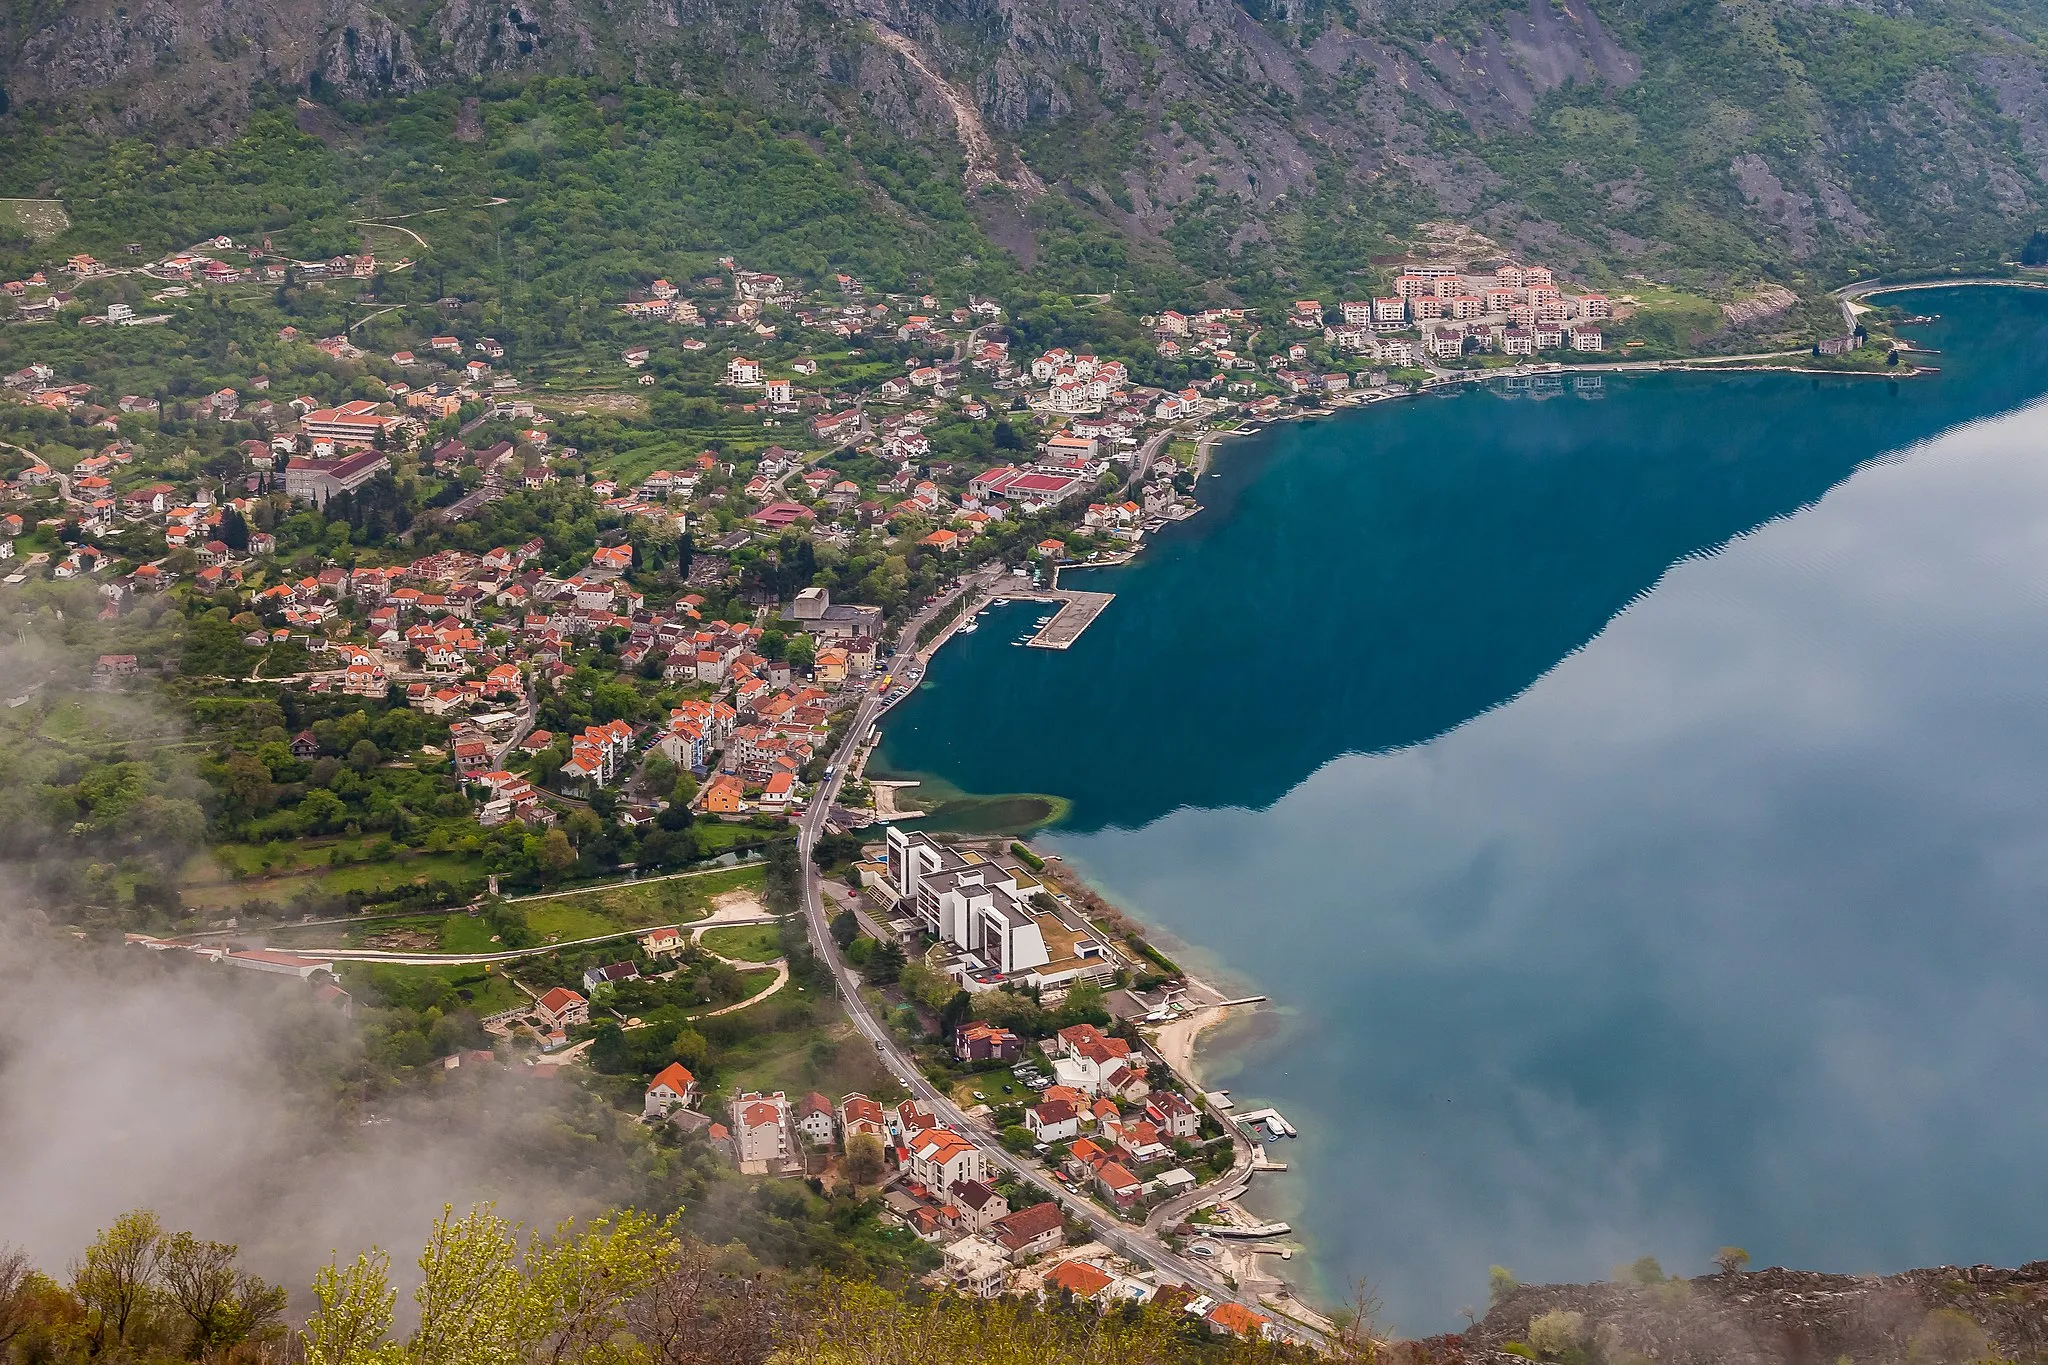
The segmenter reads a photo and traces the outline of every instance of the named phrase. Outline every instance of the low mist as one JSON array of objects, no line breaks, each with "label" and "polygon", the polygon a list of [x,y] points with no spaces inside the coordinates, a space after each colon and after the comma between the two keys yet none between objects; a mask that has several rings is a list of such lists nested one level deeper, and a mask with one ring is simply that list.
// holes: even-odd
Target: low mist
[{"label": "low mist", "polygon": [[60,1274],[101,1228],[127,1209],[150,1207],[171,1227],[241,1244],[245,1265],[300,1294],[328,1254],[383,1245],[404,1273],[442,1204],[495,1200],[504,1214],[534,1226],[592,1210],[609,1197],[625,1197],[623,1148],[589,1139],[590,1110],[569,1121],[585,1098],[564,1080],[473,1067],[398,1097],[364,1099],[352,1026],[301,982],[212,965],[189,954],[87,943],[41,925],[30,911],[0,910],[0,1244],[17,1243],[46,1271]]}]

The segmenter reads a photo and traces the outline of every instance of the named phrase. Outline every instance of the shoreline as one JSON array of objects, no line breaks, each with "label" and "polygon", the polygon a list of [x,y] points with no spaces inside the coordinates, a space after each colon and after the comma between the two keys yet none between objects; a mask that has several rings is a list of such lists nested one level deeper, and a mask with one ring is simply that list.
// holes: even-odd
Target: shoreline
[{"label": "shoreline", "polygon": [[[1911,351],[1897,368],[1872,370],[1834,369],[1800,363],[1800,352],[1779,355],[1549,365],[1439,374],[1417,387],[1336,395],[1312,407],[1287,407],[1269,414],[1239,418],[1233,425],[1206,428],[1196,436],[1192,472],[1197,480],[1214,473],[1217,452],[1227,438],[1260,435],[1281,422],[1332,418],[1394,399],[1419,398],[1438,391],[1462,391],[1462,386],[1505,380],[1540,381],[1572,375],[1688,373],[1761,373],[1891,379],[1939,374],[1939,367],[1911,364]],[[1211,1083],[1228,1071],[1218,1065],[1258,1037],[1256,1029],[1230,1031],[1214,1054],[1204,1058],[1201,1048],[1224,1024],[1236,1018],[1255,1020],[1259,1012],[1228,1002],[1233,996],[1190,967],[1188,951],[1171,954],[1181,967],[1183,1013],[1157,1026],[1140,1025],[1150,1050],[1171,1073],[1203,1098],[1215,1093]],[[1095,901],[1147,940],[1173,942],[1171,928],[1149,922],[1115,902],[1086,871],[1063,860],[1052,863],[1059,877],[1089,895],[1075,895],[1076,902]],[[1284,1284],[1303,1309],[1313,1305],[1300,1294],[1318,1281],[1314,1254],[1297,1244],[1285,1276],[1272,1274],[1283,1264],[1272,1257],[1257,1257],[1259,1280]],[[1206,1203],[1233,1202],[1245,1196],[1266,1166],[1262,1159],[1245,1172],[1242,1182],[1225,1180],[1206,1190]],[[1308,1203],[1308,1186],[1275,1187],[1274,1193],[1291,1203]],[[1228,1117],[1235,1110],[1217,1111],[1237,1142],[1257,1144]],[[1049,830],[1048,824],[1012,836],[1046,853],[1036,836]],[[920,656],[928,661],[954,632],[948,629]],[[1142,545],[1119,557],[1116,563],[1130,563],[1147,548]],[[1248,1095],[1256,1093],[1257,1078],[1248,1074],[1242,1080]],[[985,831],[962,832],[971,838],[991,838]],[[1073,563],[1062,568],[1112,567]]]}]

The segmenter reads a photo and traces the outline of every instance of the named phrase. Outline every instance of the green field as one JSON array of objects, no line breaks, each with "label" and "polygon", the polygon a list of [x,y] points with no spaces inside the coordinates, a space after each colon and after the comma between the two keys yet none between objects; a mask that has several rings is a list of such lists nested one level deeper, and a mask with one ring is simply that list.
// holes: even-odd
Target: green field
[{"label": "green field", "polygon": [[[627,926],[599,906],[569,900],[531,904],[523,907],[529,928],[543,941],[565,942],[618,932]],[[583,898],[595,902],[596,897]]]},{"label": "green field", "polygon": [[[758,897],[764,869],[745,867],[512,903],[542,942],[563,942],[615,934],[654,924],[685,923],[706,917],[717,898],[738,893]],[[504,944],[494,941],[489,921],[480,915],[460,912],[369,918],[359,923],[280,928],[274,935],[279,944],[308,951],[320,947],[378,947],[400,951],[481,954],[504,950]],[[424,855],[402,862],[345,867],[328,874],[310,871],[291,877],[234,884],[234,889],[288,885],[334,887],[340,880],[396,867],[413,876],[453,855]],[[766,961],[780,954],[752,958],[736,952],[729,955],[742,960]]]},{"label": "green field", "polygon": [[688,922],[708,916],[718,898],[737,892],[751,892],[758,898],[763,879],[763,867],[749,866],[533,899],[515,902],[538,932],[574,937],[566,928],[602,922],[607,928],[586,929],[586,934],[651,925]]},{"label": "green field", "polygon": [[[983,1102],[996,1106],[1026,1102],[1036,1094],[1016,1078],[1010,1069],[973,1074],[958,1081],[951,1087],[951,1098],[964,1109]],[[985,1101],[973,1098],[977,1090],[987,1097]]]},{"label": "green field", "polygon": [[814,1007],[787,987],[764,1003],[732,1017],[749,1025],[747,1034],[729,1046],[720,1063],[721,1089],[728,1093],[783,1090],[793,1100],[813,1089],[835,1099],[854,1090],[865,1093],[888,1105],[904,1095],[871,1047],[835,1009],[813,1013]]},{"label": "green field", "polygon": [[61,201],[50,199],[0,199],[0,221],[38,242],[54,238],[70,226],[71,221]]},{"label": "green field", "polygon": [[[375,893],[410,884],[481,879],[484,874],[477,860],[460,854],[420,852],[398,849],[380,858],[367,853],[374,839],[361,838],[262,845],[227,844],[194,856],[185,865],[182,892],[187,902],[195,906],[229,906],[262,899],[284,905],[303,892],[314,891],[335,894],[350,892]],[[339,867],[330,863],[337,850],[344,861]]]},{"label": "green field", "polygon": [[341,965],[340,974],[345,987],[356,991],[367,980],[380,976],[415,980],[431,975],[443,978],[477,1015],[486,1016],[517,1007],[529,1001],[529,997],[501,972],[481,966],[415,966],[352,963]]},{"label": "green field", "polygon": [[708,951],[730,959],[751,962],[770,962],[782,956],[778,927],[772,924],[736,926],[711,929],[702,934],[700,942]]}]

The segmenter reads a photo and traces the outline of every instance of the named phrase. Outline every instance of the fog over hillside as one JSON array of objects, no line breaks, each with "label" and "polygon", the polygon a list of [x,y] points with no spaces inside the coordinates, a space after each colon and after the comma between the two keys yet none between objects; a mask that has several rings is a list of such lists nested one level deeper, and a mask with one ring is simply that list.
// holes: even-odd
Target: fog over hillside
[{"label": "fog over hillside", "polygon": [[0,1241],[18,1243],[46,1270],[58,1273],[105,1226],[127,1209],[151,1207],[171,1226],[242,1244],[247,1263],[300,1291],[332,1250],[418,1247],[442,1204],[495,1200],[506,1215],[536,1226],[594,1208],[604,1182],[566,1160],[556,1103],[573,1093],[554,1082],[498,1073],[451,1075],[446,1086],[369,1108],[351,1102],[346,1066],[356,1047],[343,1020],[316,1007],[303,984],[210,966],[193,958],[51,938],[30,913],[11,906],[0,917],[0,1105]]}]

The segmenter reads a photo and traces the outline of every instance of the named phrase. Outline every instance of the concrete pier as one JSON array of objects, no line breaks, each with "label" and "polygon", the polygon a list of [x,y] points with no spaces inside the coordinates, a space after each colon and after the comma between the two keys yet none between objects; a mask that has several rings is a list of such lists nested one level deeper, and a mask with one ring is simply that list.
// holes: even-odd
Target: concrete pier
[{"label": "concrete pier", "polygon": [[1061,604],[1053,619],[1028,642],[1031,647],[1063,650],[1069,648],[1113,600],[1114,594],[1055,589],[1044,598]]},{"label": "concrete pier", "polygon": [[1025,601],[1049,604],[1056,608],[1053,618],[1025,641],[1030,647],[1063,650],[1069,648],[1114,599],[1114,594],[1057,588],[999,588],[994,594],[1010,601]]}]

